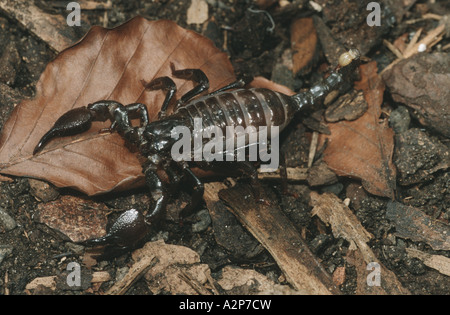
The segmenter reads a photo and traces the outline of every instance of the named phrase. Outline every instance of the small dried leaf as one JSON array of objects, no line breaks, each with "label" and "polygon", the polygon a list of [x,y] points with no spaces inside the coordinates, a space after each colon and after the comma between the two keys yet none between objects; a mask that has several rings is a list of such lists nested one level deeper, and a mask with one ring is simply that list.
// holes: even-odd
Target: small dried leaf
[{"label": "small dried leaf", "polygon": [[[114,29],[93,27],[82,41],[58,55],[56,59],[49,64],[37,84],[35,99],[24,101],[16,107],[4,127],[0,140],[0,168],[2,173],[18,176],[26,176],[44,179],[59,187],[72,187],[91,195],[120,188],[125,189],[142,183],[141,166],[136,156],[127,149],[122,138],[117,134],[99,134],[99,129],[108,127],[109,123],[95,123],[89,132],[79,136],[55,139],[39,154],[33,157],[32,152],[39,140],[53,125],[57,118],[70,109],[83,106],[102,99],[111,99],[126,104],[140,102],[147,105],[151,119],[155,119],[165,96],[162,91],[146,92],[141,80],[148,82],[157,76],[171,76],[170,62],[174,63],[177,69],[190,68],[198,68],[204,71],[210,80],[210,89],[214,90],[234,80],[233,70],[226,54],[221,52],[206,38],[192,31],[186,30],[168,20],[149,21],[141,17],[137,17]],[[175,79],[178,88],[177,99],[193,87],[192,82]]]},{"label": "small dried leaf", "polygon": [[395,177],[396,172],[392,162],[394,143],[394,133],[388,126],[387,121],[380,122],[381,106],[383,99],[384,86],[377,73],[377,63],[373,62],[360,67],[362,80],[357,85],[357,89],[363,90],[365,99],[368,104],[368,111],[356,121],[345,121],[327,124],[332,134],[329,136],[321,135],[321,140],[329,139],[324,154],[324,160],[333,171],[341,176],[347,176],[361,179],[364,187],[367,191],[375,195],[390,197],[394,197]]},{"label": "small dried leaf", "polygon": [[366,111],[368,107],[367,103],[364,98],[363,91],[353,91],[353,92],[346,94],[342,96],[328,108],[325,112],[325,117],[326,121],[331,122],[336,122],[342,120],[347,120],[351,121],[356,119],[362,116]]},{"label": "small dried leaf", "polygon": [[317,34],[315,30],[313,19],[308,17],[309,18],[301,18],[294,21],[291,26],[291,42],[293,53],[293,72],[296,76],[298,73],[303,74],[309,73],[313,64],[316,53],[318,41]]}]

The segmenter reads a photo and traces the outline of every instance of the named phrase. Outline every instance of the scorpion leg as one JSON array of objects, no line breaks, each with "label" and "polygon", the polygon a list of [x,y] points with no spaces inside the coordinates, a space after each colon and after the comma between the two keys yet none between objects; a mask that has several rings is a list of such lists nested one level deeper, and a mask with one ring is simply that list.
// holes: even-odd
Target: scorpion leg
[{"label": "scorpion leg", "polygon": [[173,80],[166,76],[167,77],[160,77],[155,79],[148,83],[143,82],[146,89],[149,90],[160,90],[160,89],[166,92],[166,96],[159,113],[159,118],[163,118],[166,116],[166,112],[171,101],[175,95],[177,88]]},{"label": "scorpion leg", "polygon": [[200,179],[196,176],[188,166],[184,167],[185,172],[190,178],[194,183],[193,192],[191,198],[191,200],[188,205],[185,206],[180,212],[182,217],[186,217],[189,216],[199,203],[202,200],[204,192],[204,186]]},{"label": "scorpion leg", "polygon": [[124,106],[125,111],[128,113],[129,118],[138,118],[139,116],[140,122],[140,128],[144,128],[148,125],[149,121],[149,117],[147,108],[145,104],[139,103],[134,103]]},{"label": "scorpion leg", "polygon": [[49,141],[55,138],[79,134],[89,130],[93,121],[102,121],[111,120],[112,124],[109,129],[117,129],[118,132],[131,140],[135,140],[135,131],[130,122],[130,117],[133,118],[139,114],[141,124],[140,128],[145,128],[149,121],[147,109],[145,105],[140,103],[136,103],[125,106],[115,101],[99,101],[84,107],[76,108],[69,111],[64,114],[57,120],[53,126],[40,140],[33,151],[33,155],[37,154]]},{"label": "scorpion leg", "polygon": [[241,162],[237,162],[237,166],[238,170],[240,170],[244,176],[249,177],[254,198],[260,203],[264,204],[268,202],[263,198],[264,194],[264,190],[261,183],[258,179],[258,173],[257,169],[253,163],[248,161],[245,161]]},{"label": "scorpion leg", "polygon": [[152,189],[150,194],[154,201],[154,205],[153,207],[146,216],[145,219],[148,225],[152,225],[161,219],[167,205],[169,198],[170,187],[166,184],[163,181],[158,175],[156,171],[152,168],[147,168],[144,172],[146,181],[146,185]]},{"label": "scorpion leg", "polygon": [[172,63],[169,65],[171,66],[172,74],[174,77],[193,81],[198,84],[191,90],[184,94],[181,98],[177,103],[175,110],[187,102],[194,97],[205,91],[209,89],[209,81],[206,75],[202,70],[198,69],[188,69],[176,70],[174,64]]},{"label": "scorpion leg", "polygon": [[208,96],[212,96],[225,91],[233,89],[242,88],[248,84],[252,81],[253,81],[253,76],[243,75],[242,75],[235,81],[227,85],[212,92],[208,94]]},{"label": "scorpion leg", "polygon": [[131,209],[122,213],[110,228],[105,236],[99,238],[86,240],[80,244],[91,247],[98,246],[105,246],[103,254],[100,256],[107,257],[116,256],[129,250],[137,245],[149,232],[149,227],[146,223],[144,216],[139,210]]},{"label": "scorpion leg", "polygon": [[128,210],[121,214],[108,231],[106,235],[99,238],[91,239],[81,243],[87,246],[104,246],[104,250],[101,257],[112,257],[128,251],[140,243],[149,232],[151,227],[161,219],[167,204],[169,196],[168,191],[168,186],[162,181],[154,170],[149,167],[145,173],[147,185],[152,188],[151,195],[155,202],[153,207],[145,217],[140,211],[133,209]]},{"label": "scorpion leg", "polygon": [[93,121],[106,121],[110,116],[109,108],[122,106],[120,103],[112,101],[101,101],[85,107],[76,108],[68,111],[59,118],[52,127],[40,140],[33,151],[33,155],[37,154],[49,141],[55,138],[60,137],[75,135],[89,130]]}]

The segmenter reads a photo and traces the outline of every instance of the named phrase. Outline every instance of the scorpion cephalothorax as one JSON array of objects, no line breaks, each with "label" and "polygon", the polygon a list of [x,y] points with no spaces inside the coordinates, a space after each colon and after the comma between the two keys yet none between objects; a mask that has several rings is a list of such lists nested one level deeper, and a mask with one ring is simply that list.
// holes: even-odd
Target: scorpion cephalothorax
[{"label": "scorpion cephalothorax", "polygon": [[[192,131],[196,119],[202,119],[202,128],[215,127],[224,130],[227,126],[258,127],[278,126],[280,131],[289,123],[297,112],[308,105],[312,105],[322,100],[331,91],[340,89],[355,70],[360,57],[358,50],[351,50],[341,56],[338,67],[321,83],[304,92],[291,96],[263,88],[244,89],[249,80],[242,79],[218,90],[201,97],[193,98],[210,88],[208,78],[201,70],[195,69],[176,70],[171,63],[172,76],[194,81],[197,85],[178,100],[172,115],[166,116],[167,109],[176,92],[176,84],[168,77],[159,77],[148,83],[144,83],[147,90],[165,90],[166,96],[157,121],[150,122],[146,106],[140,103],[129,104],[125,106],[115,101],[107,100],[96,102],[87,106],[71,110],[59,118],[51,129],[42,138],[34,150],[36,155],[52,138],[78,134],[88,130],[93,121],[111,121],[111,130],[117,132],[129,143],[137,148],[145,161],[142,166],[147,185],[154,201],[153,206],[145,216],[134,209],[126,211],[119,217],[105,236],[87,241],[86,245],[107,245],[110,251],[127,250],[132,247],[148,233],[149,227],[161,217],[174,189],[181,180],[186,179],[191,181],[194,187],[191,201],[182,212],[189,213],[203,197],[203,184],[191,170],[193,162],[173,160],[170,150],[178,138],[173,136],[172,130],[178,126],[185,126]],[[239,169],[255,180],[257,176],[256,167],[250,162],[235,162]],[[132,126],[130,119],[140,118],[140,126]],[[169,180],[162,178],[161,171]]]}]

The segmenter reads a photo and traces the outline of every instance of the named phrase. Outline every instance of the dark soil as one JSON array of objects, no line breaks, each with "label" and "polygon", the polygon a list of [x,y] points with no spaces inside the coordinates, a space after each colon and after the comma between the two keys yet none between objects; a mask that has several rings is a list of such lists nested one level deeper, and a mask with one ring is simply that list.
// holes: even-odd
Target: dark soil
[{"label": "dark soil", "polygon": [[[108,27],[114,27],[137,15],[141,15],[151,20],[169,19],[211,38],[219,48],[226,48],[237,71],[261,75],[297,90],[308,85],[323,74],[317,71],[326,60],[322,53],[308,75],[292,77],[280,67],[282,52],[290,46],[290,24],[294,17],[318,14],[310,9],[291,10],[273,15],[276,26],[274,33],[257,30],[266,30],[271,24],[264,16],[244,17],[251,1],[239,0],[208,1],[210,21],[200,26],[186,25],[186,13],[191,1],[160,0],[154,1],[114,0],[112,10],[108,11]],[[53,231],[38,224],[34,218],[39,200],[33,195],[28,178],[15,178],[0,183],[0,210],[5,212],[16,222],[16,227],[11,229],[0,224],[0,294],[26,294],[25,285],[37,277],[59,275],[65,270],[67,259],[81,263],[83,255],[75,245],[66,241]],[[450,294],[450,278],[424,265],[420,260],[408,258],[405,249],[414,242],[392,236],[393,228],[385,216],[388,199],[373,196],[363,191],[358,182],[340,177],[339,183],[313,188],[320,191],[331,191],[342,199],[349,198],[353,200],[351,207],[363,225],[374,237],[370,245],[383,264],[395,273],[402,284],[414,294]],[[56,56],[46,45],[5,14],[0,13],[0,42],[10,44],[0,46],[2,67],[9,66],[8,71],[2,70],[0,78],[0,128],[4,124],[13,108],[22,99],[33,95],[35,85],[46,64]],[[218,244],[218,237],[214,231],[214,224],[193,233],[192,222],[199,221],[194,217],[182,224],[169,219],[152,238],[164,238],[167,243],[187,246],[198,252],[203,262],[209,265],[213,273],[230,264],[254,269],[278,281],[282,273],[268,252],[258,247],[253,238],[233,217],[221,218],[234,228],[234,233],[243,233],[246,246],[255,250],[251,253],[244,251],[237,245]],[[311,249],[321,260],[326,269],[331,273],[339,266],[347,266],[346,282],[340,287],[343,294],[354,294],[356,289],[356,271],[344,260],[349,245],[346,241],[334,238],[328,228],[316,218],[311,218],[307,195],[311,188],[305,184],[289,185],[290,195],[279,194],[280,205],[289,217],[304,234]],[[408,179],[407,170],[432,167],[441,154],[448,154],[450,143],[448,139],[424,128],[399,104],[389,100],[384,106],[400,113],[399,121],[393,121],[394,128],[401,128],[396,137],[398,144],[395,161],[400,170],[400,180]],[[430,216],[448,223],[450,219],[450,176],[448,171],[441,170],[425,178],[407,185],[398,185],[397,200],[405,204],[420,207]],[[311,130],[303,125],[300,117],[284,132],[282,146],[288,165],[306,167]],[[381,44],[381,38],[392,42],[401,34],[415,30],[411,25],[400,23],[379,30],[383,33],[364,52],[366,56],[378,60],[381,68],[394,60],[394,56]],[[96,198],[113,209],[127,209],[132,204],[144,208],[147,198],[144,189]],[[113,279],[131,260],[129,253],[112,260],[98,263],[93,269],[109,271]],[[351,19],[365,19],[366,12],[362,7],[360,16],[348,16],[336,14],[334,22],[329,12],[324,12],[326,24],[338,29]],[[91,10],[82,13],[91,25],[103,25],[104,10]],[[36,5],[52,13],[66,15],[65,7],[50,6],[50,1],[35,1]],[[144,281],[137,281],[127,294],[150,294]],[[408,19],[418,18],[427,1],[421,1],[409,10]],[[417,249],[450,257],[450,251],[432,251],[426,243],[415,243]],[[67,294],[88,294],[90,291],[57,289],[54,293],[44,290],[36,293]],[[431,8],[440,7],[446,14],[450,13],[448,1],[437,1]],[[228,43],[223,42],[225,29],[234,26],[239,32],[228,32]],[[89,27],[84,21],[78,32],[80,38]],[[426,20],[419,25],[430,30],[432,21]],[[277,184],[267,184],[276,193],[282,190]],[[78,194],[64,189],[60,194]],[[426,147],[417,149],[417,143],[425,143]],[[441,46],[448,44],[448,39],[443,41]],[[112,283],[104,283],[105,290]],[[345,42],[346,35],[339,39]]]}]

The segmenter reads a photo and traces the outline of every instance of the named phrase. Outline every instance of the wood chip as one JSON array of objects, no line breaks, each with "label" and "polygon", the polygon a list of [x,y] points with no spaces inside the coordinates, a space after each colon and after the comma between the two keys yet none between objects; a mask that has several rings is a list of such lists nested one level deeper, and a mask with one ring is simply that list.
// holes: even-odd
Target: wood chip
[{"label": "wood chip", "polygon": [[0,9],[10,17],[15,19],[28,30],[36,36],[48,44],[51,49],[55,52],[60,52],[74,43],[77,37],[75,34],[75,29],[68,26],[66,21],[63,16],[49,14],[43,11],[33,4],[32,2],[24,0],[2,0],[0,3]]},{"label": "wood chip", "polygon": [[335,173],[330,170],[325,162],[321,161],[321,162],[317,163],[308,170],[308,175],[307,179],[309,186],[313,187],[316,186],[329,185],[334,184],[339,181]]},{"label": "wood chip", "polygon": [[132,255],[134,261],[139,261],[145,257],[155,257],[156,263],[145,273],[144,278],[149,288],[153,294],[160,294],[164,292],[169,292],[174,295],[181,294],[197,295],[200,294],[212,294],[207,287],[208,278],[210,271],[208,265],[200,263],[200,257],[196,252],[189,248],[181,246],[166,244],[161,239],[160,241],[146,243],[143,248],[136,250]]},{"label": "wood chip", "polygon": [[276,261],[278,265],[285,275],[288,282],[297,290],[311,294],[329,295],[330,294],[340,294],[340,291],[333,284],[330,276],[309,249],[294,226],[279,208],[276,201],[265,195],[263,197],[268,204],[258,203],[254,198],[252,189],[247,185],[238,185],[232,188],[224,190],[226,186],[222,184],[215,183],[214,185],[205,184],[205,190],[210,194],[219,194],[220,199],[224,201],[232,212],[247,229],[270,253]]},{"label": "wood chip", "polygon": [[247,295],[252,294],[265,295],[267,294],[271,295],[275,294],[280,295],[306,294],[308,293],[294,290],[287,285],[283,285],[277,284],[265,276],[251,269],[244,269],[231,266],[225,266],[221,272],[221,276],[218,282],[222,289],[226,291],[230,294],[239,295]]},{"label": "wood chip", "polygon": [[[57,286],[58,276],[49,276],[45,277],[38,277],[34,279],[26,285],[25,289],[28,290],[34,290],[38,289],[42,287],[49,289],[53,291],[57,289]],[[93,284],[105,282],[111,280],[111,277],[109,273],[105,271],[97,271],[99,272],[94,272],[92,275],[91,283]]]},{"label": "wood chip", "polygon": [[[304,181],[307,179],[308,175],[308,169],[306,168],[292,168],[288,167],[287,169],[286,167],[287,175],[287,180],[290,181]],[[278,169],[277,171],[273,172],[263,172],[258,174],[258,178],[261,179],[270,179],[281,180],[280,170]]]},{"label": "wood chip", "polygon": [[[318,216],[321,220],[330,225],[334,236],[343,238],[350,243],[349,252],[349,257],[353,257],[351,261],[357,269],[358,279],[364,279],[364,281],[358,281],[358,288],[360,293],[375,294],[409,294],[409,291],[403,287],[396,277],[394,273],[384,267],[367,243],[373,236],[366,231],[357,218],[347,206],[336,196],[330,193],[325,193],[321,195],[315,192],[310,192],[311,204],[313,207],[312,214]],[[374,262],[380,266],[380,271],[383,276],[383,280],[380,287],[370,287],[367,282],[367,265]]]},{"label": "wood chip", "polygon": [[414,240],[412,241],[424,242],[430,245],[435,250],[450,250],[450,225],[440,221],[434,220],[419,209],[396,202],[388,202],[386,216],[396,228],[395,235],[399,237]]},{"label": "wood chip", "polygon": [[49,276],[47,277],[40,277],[36,278],[26,285],[25,289],[28,290],[34,290],[41,286],[48,288],[52,290],[56,290],[56,282],[57,276]]},{"label": "wood chip", "polygon": [[192,0],[191,5],[188,9],[187,12],[187,24],[202,24],[207,21],[208,17],[208,5],[205,0]]},{"label": "wood chip", "polygon": [[153,266],[157,263],[157,259],[153,256],[144,256],[138,261],[133,264],[130,268],[127,274],[119,281],[114,284],[106,293],[108,295],[121,295],[125,294],[130,287],[138,280]]},{"label": "wood chip", "polygon": [[330,106],[329,106],[325,112],[325,118],[327,122],[336,122],[341,120],[345,120],[350,121],[355,120],[362,116],[368,109],[368,105],[365,99],[362,91],[352,91],[342,96],[335,102]]},{"label": "wood chip", "polygon": [[432,255],[415,249],[409,248],[406,249],[406,250],[409,256],[420,259],[427,266],[436,270],[445,275],[450,277],[450,258],[444,257],[446,256],[436,255]]}]

